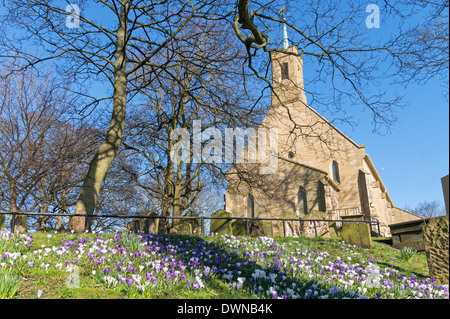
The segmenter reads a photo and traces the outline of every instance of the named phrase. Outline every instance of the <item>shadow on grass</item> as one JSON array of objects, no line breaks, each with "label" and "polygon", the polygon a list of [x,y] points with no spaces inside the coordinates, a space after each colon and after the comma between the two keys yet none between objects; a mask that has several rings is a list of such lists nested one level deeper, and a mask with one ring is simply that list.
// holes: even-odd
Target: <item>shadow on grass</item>
[{"label": "shadow on grass", "polygon": [[[303,279],[296,277],[290,272],[291,266],[285,267],[277,258],[277,249],[273,246],[266,246],[268,251],[272,249],[273,253],[272,261],[263,266],[247,256],[246,252],[240,251],[243,247],[238,247],[237,251],[230,252],[223,244],[207,240],[195,235],[151,235],[144,235],[144,240],[158,242],[159,250],[164,260],[165,253],[169,254],[173,247],[181,254],[177,253],[176,258],[192,269],[202,269],[206,267],[215,268],[214,285],[220,289],[224,290],[229,287],[228,292],[237,299],[258,298],[268,298],[287,297],[286,290],[291,289],[297,297],[303,299],[318,297],[322,288],[324,293],[328,295],[331,284],[327,285],[319,283],[319,279]],[[295,238],[300,247],[305,243],[311,244],[312,241],[321,242],[322,238],[313,239]],[[357,293],[351,294],[349,290],[342,289],[333,296],[342,297],[343,295],[356,297]],[[251,277],[257,270],[263,271],[267,274],[266,279],[256,279]],[[284,242],[293,242],[292,239],[277,238],[278,245]],[[232,271],[231,280],[226,281],[223,275],[228,275]],[[238,282],[238,277],[245,278],[243,282]],[[200,294],[201,298],[205,298],[205,294]],[[297,259],[291,261],[297,264]],[[204,258],[206,254],[210,258]],[[206,298],[214,298],[213,295]],[[255,237],[249,240],[256,240]],[[243,253],[247,257],[242,257]]]}]

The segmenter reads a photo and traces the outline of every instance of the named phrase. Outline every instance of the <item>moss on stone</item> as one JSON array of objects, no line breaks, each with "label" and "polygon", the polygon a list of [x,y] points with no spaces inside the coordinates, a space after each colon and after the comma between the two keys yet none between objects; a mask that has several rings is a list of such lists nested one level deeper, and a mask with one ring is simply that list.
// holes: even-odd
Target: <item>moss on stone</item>
[{"label": "moss on stone", "polygon": [[183,224],[179,224],[173,227],[173,232],[179,234],[192,234],[192,225],[189,223],[181,223]]},{"label": "moss on stone", "polygon": [[[148,218],[147,220],[146,218],[144,225],[144,229],[142,229],[142,231],[151,233],[156,234],[158,233],[159,225],[159,218]],[[159,215],[153,212],[148,215],[150,217],[155,217],[159,216]]]},{"label": "moss on stone", "polygon": [[[227,234],[231,235],[232,233],[231,219],[211,219],[210,226],[210,231],[214,233],[216,233],[220,235]],[[224,211],[225,210],[219,210],[217,211],[210,216],[212,217],[232,217],[232,214]]]},{"label": "moss on stone", "polygon": [[358,223],[347,223],[342,227],[341,232],[341,237],[343,241],[349,244],[358,246],[364,248],[372,248],[372,241],[369,224],[362,223]]},{"label": "moss on stone", "polygon": [[196,219],[182,219],[180,220],[180,224],[190,224],[192,233],[196,233],[197,234],[201,233],[202,229],[201,228],[201,221],[198,217],[200,217],[200,215],[194,211],[192,210],[190,210],[183,214],[183,216],[190,217],[197,217]]},{"label": "moss on stone", "polygon": [[327,219],[327,213],[318,211],[317,210],[313,210],[306,214],[304,218],[307,219]]},{"label": "moss on stone", "polygon": [[246,234],[246,224],[245,220],[238,219],[240,220],[234,220],[236,221],[232,222],[232,234],[235,236],[245,236]]},{"label": "moss on stone", "polygon": [[273,237],[273,225],[272,221],[262,221],[263,227],[263,232],[265,236]]},{"label": "moss on stone", "polygon": [[292,219],[297,219],[299,218],[295,213],[288,211],[281,213],[281,218]]},{"label": "moss on stone", "polygon": [[437,279],[441,283],[449,283],[449,277],[449,220],[447,215],[442,217],[430,218],[426,222],[423,232],[424,243],[426,252],[427,260],[430,276]]}]

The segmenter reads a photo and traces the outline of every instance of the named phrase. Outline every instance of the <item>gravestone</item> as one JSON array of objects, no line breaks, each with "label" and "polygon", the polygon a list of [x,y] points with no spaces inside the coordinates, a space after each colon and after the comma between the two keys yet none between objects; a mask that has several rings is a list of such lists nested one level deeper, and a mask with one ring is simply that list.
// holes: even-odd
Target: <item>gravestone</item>
[{"label": "gravestone", "polygon": [[399,223],[389,225],[392,238],[392,244],[393,248],[400,249],[407,247],[411,248],[418,251],[425,251],[425,248],[423,236],[423,230],[426,223],[424,219],[419,219],[421,220],[417,220]]},{"label": "gravestone", "polygon": [[[202,232],[201,226],[201,222],[200,218],[197,218],[193,219],[181,219],[180,224],[184,224],[186,223],[191,225],[192,234],[201,234]],[[196,212],[192,211],[188,211],[182,216],[191,217],[201,217]]]},{"label": "gravestone", "polygon": [[300,224],[300,229],[302,236],[306,237],[313,238],[317,236],[329,236],[329,229],[327,219],[327,214],[323,212],[320,212],[316,210],[313,210],[302,219],[320,219],[320,221],[302,221]]},{"label": "gravestone", "polygon": [[[231,235],[232,233],[232,226],[231,219],[211,219],[210,222],[210,232],[215,233],[219,234],[217,235],[227,234]],[[217,211],[210,216],[213,217],[228,217],[226,218],[232,217],[232,214],[224,211],[225,210],[219,210]]]},{"label": "gravestone", "polygon": [[237,220],[236,220],[231,223],[232,229],[232,234],[235,236],[246,236],[246,224],[245,220],[239,219]]},{"label": "gravestone", "polygon": [[341,231],[341,236],[342,240],[348,244],[355,245],[364,248],[372,248],[372,242],[370,228],[368,224],[364,223],[353,222],[349,222],[343,224]]},{"label": "gravestone", "polygon": [[192,225],[189,223],[181,223],[171,227],[170,234],[188,235],[192,234]]},{"label": "gravestone", "polygon": [[265,221],[261,221],[263,226],[263,234],[264,236],[273,237],[273,225],[272,221],[263,220]]},{"label": "gravestone", "polygon": [[[147,219],[146,220],[145,231],[148,231],[149,234],[158,234],[159,220],[158,218],[149,218]],[[149,216],[151,217],[154,216],[160,216],[155,213],[151,213]]]},{"label": "gravestone", "polygon": [[[258,237],[271,234],[268,228],[268,225],[264,225],[263,221],[257,220],[249,220],[248,223],[248,236],[253,237]],[[232,224],[232,232],[234,236],[246,236],[247,234],[246,225],[246,221],[241,219],[234,221]]]},{"label": "gravestone", "polygon": [[[283,233],[284,234],[288,237],[300,237],[301,235],[300,222],[298,221],[286,220],[284,224],[286,228]],[[291,212],[285,212],[281,214],[282,219],[283,218],[290,219],[299,219],[299,218],[295,213]],[[283,223],[281,225],[283,226]]]},{"label": "gravestone", "polygon": [[131,221],[127,224],[127,230],[132,233],[138,233],[138,232],[141,228],[141,224],[139,219],[135,219]]},{"label": "gravestone", "polygon": [[429,275],[442,283],[449,283],[449,220],[448,215],[446,216],[427,219],[424,227],[423,234],[424,243],[429,271]]}]

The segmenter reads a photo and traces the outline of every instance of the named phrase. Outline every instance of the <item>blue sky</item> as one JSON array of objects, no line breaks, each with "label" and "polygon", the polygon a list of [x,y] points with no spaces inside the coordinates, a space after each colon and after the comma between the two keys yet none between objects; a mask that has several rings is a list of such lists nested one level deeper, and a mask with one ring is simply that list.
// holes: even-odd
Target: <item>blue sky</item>
[{"label": "blue sky", "polygon": [[[438,200],[444,208],[444,199],[441,182],[441,178],[449,174],[449,104],[447,98],[443,97],[444,90],[440,79],[431,79],[425,84],[411,84],[407,87],[396,86],[394,90],[402,96],[406,106],[396,111],[397,121],[390,129],[390,133],[383,135],[372,133],[373,126],[370,111],[350,111],[358,125],[352,128],[335,123],[335,125],[358,144],[365,144],[367,153],[371,158],[380,175],[395,206],[402,208],[408,207],[413,208],[420,202]],[[396,33],[399,27],[405,26],[392,16],[385,16],[382,10],[380,28],[366,29],[368,38],[384,38]],[[380,88],[393,92],[387,78],[385,83],[380,82]],[[308,66],[304,64],[305,72],[305,82],[307,84]],[[419,20],[412,19],[412,25]],[[377,90],[378,86],[374,85],[372,89]],[[363,20],[360,27],[365,28]],[[364,8],[360,10],[365,13]]]},{"label": "blue sky", "polygon": [[406,205],[413,208],[420,202],[438,200],[444,207],[444,201],[441,183],[441,178],[449,173],[449,107],[448,102],[442,95],[443,90],[440,81],[434,79],[423,85],[412,85],[405,90],[404,100],[410,104],[397,113],[399,119],[397,124],[392,127],[390,134],[382,135],[371,133],[364,121],[351,132],[346,132],[355,142],[366,145],[366,151],[374,163],[395,205],[402,208]]},{"label": "blue sky", "polygon": [[[368,112],[356,114],[356,119],[361,121],[353,130],[335,124],[340,129],[358,144],[365,144],[366,150],[376,167],[396,207],[404,208],[406,205],[412,208],[422,201],[432,201],[437,200],[444,206],[441,178],[449,173],[449,110],[448,101],[442,96],[443,90],[440,82],[436,78],[423,85],[411,85],[400,93],[404,95],[404,101],[409,104],[397,113],[399,120],[391,129],[390,133],[382,136],[372,132],[372,126]],[[395,21],[389,27],[384,20],[379,30],[373,29],[367,31],[380,34],[392,31],[395,27]],[[365,18],[365,8],[360,8]],[[279,39],[281,43],[281,33]]]}]

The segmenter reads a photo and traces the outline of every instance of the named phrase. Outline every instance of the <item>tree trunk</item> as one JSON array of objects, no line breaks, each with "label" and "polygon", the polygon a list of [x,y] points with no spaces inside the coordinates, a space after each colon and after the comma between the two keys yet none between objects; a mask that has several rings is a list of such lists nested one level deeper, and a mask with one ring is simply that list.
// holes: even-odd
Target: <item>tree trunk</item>
[{"label": "tree trunk", "polygon": [[6,218],[5,220],[5,216],[6,215],[2,214],[0,216],[0,230],[4,231],[5,229],[6,224],[5,222]]},{"label": "tree trunk", "polygon": [[[27,220],[26,216],[22,215],[16,215],[14,221],[14,229],[11,229],[11,232],[18,233],[23,233],[27,231]],[[17,207],[17,195],[16,191],[15,184],[14,182],[11,183],[10,196],[10,211],[13,212],[19,212],[19,211]],[[10,221],[10,226],[13,218],[11,214]]]},{"label": "tree trunk", "polygon": [[[173,179],[174,169],[174,164],[170,157],[170,151],[173,146],[173,142],[169,139],[169,146],[167,151],[167,155],[168,161],[166,167],[164,171],[164,184],[162,198],[163,199],[162,204],[162,216],[171,216],[171,210],[173,206],[173,201],[174,183]],[[170,224],[168,219],[160,219],[159,224],[159,231],[161,232],[168,233],[170,229]]]},{"label": "tree trunk", "polygon": [[[110,126],[106,134],[106,138],[90,163],[88,172],[81,189],[80,196],[77,202],[75,210],[75,214],[93,215],[102,183],[113,160],[116,156],[121,143],[125,121],[126,103],[127,95],[126,50],[127,22],[126,13],[129,9],[125,8],[127,1],[123,0],[121,8],[120,19],[117,34],[115,59],[114,64],[114,80],[113,111]],[[73,216],[69,222],[68,229],[77,232],[82,232],[85,228],[85,217],[81,216]],[[87,229],[91,229],[89,223]]]},{"label": "tree trunk", "polygon": [[62,222],[63,216],[59,215],[56,218],[55,226],[55,230],[58,231],[62,230],[63,226],[62,227]]},{"label": "tree trunk", "polygon": [[[39,206],[39,212],[42,213],[48,213],[48,202],[45,197],[44,190],[45,185],[47,184],[47,180],[44,176],[42,180],[43,184],[40,189],[39,194],[40,192],[40,200],[41,204]],[[43,215],[40,215],[38,218],[37,231],[40,232],[46,231],[46,224],[48,220],[51,217]],[[40,160],[42,163],[43,161],[42,156]]]}]

